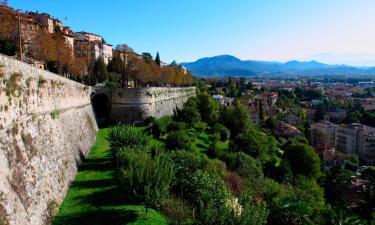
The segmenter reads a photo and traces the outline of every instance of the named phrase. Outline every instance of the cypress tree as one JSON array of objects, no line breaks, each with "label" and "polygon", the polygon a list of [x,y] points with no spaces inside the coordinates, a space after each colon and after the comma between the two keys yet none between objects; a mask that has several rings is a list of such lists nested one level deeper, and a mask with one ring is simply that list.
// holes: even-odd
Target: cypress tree
[{"label": "cypress tree", "polygon": [[161,66],[160,55],[159,57],[159,53],[158,51],[155,59],[155,63],[160,67]]}]

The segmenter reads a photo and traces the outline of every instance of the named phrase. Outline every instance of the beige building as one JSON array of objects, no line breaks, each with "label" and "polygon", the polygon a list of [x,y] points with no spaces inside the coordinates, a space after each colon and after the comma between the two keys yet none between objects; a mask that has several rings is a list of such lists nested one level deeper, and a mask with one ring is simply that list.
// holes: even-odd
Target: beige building
[{"label": "beige building", "polygon": [[84,32],[76,32],[78,33],[74,33],[74,42],[75,56],[79,58],[86,58],[89,64],[93,62],[101,57],[104,61],[107,65],[112,58],[113,56],[113,50],[112,45],[106,43],[102,37],[98,35],[90,33]]},{"label": "beige building", "polygon": [[341,125],[334,124],[329,122],[318,122],[320,123],[313,124],[310,129],[311,133],[311,144],[315,147],[317,151],[324,151],[333,147],[340,151],[341,151],[357,155],[363,161],[370,165],[375,165],[375,128],[367,126],[361,124]]}]

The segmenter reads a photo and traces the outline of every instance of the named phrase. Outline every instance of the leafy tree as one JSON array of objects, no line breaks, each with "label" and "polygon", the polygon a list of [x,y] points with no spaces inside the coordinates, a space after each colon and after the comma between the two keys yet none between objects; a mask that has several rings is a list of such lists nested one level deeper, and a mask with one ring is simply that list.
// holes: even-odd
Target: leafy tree
[{"label": "leafy tree", "polygon": [[142,53],[142,59],[147,63],[151,62],[153,59],[152,55],[150,53],[144,52],[146,53]]},{"label": "leafy tree", "polygon": [[168,116],[164,116],[154,121],[151,127],[151,131],[153,135],[155,138],[159,138],[160,136],[165,134],[167,132],[167,128],[172,121],[172,117]]},{"label": "leafy tree", "polygon": [[106,64],[104,62],[103,58],[100,57],[95,61],[93,69],[93,73],[95,81],[101,83],[108,79],[109,75]]},{"label": "leafy tree", "polygon": [[324,178],[325,195],[327,202],[328,202],[335,205],[342,205],[344,206],[348,204],[351,200],[349,196],[351,177],[353,174],[352,172],[348,170],[344,170],[338,167],[334,167],[334,168],[327,172],[326,176]]},{"label": "leafy tree", "polygon": [[316,224],[322,221],[323,214],[326,208],[325,207],[323,191],[317,183],[302,176],[296,178],[294,186],[284,185],[277,187],[271,200],[270,207],[270,212],[268,220],[268,224],[283,225],[295,225]]},{"label": "leafy tree", "polygon": [[183,130],[178,130],[180,131],[175,131],[168,134],[166,141],[166,148],[172,150],[192,150],[192,138],[187,132]]},{"label": "leafy tree", "polygon": [[198,105],[202,120],[208,124],[211,125],[215,124],[216,123],[219,117],[219,106],[217,102],[209,95],[206,93],[204,93],[198,96]]},{"label": "leafy tree", "polygon": [[238,152],[242,151],[250,155],[255,158],[257,158],[261,161],[263,165],[269,162],[277,163],[279,158],[278,153],[277,143],[273,136],[267,136],[259,131],[255,128],[249,128],[244,132],[240,134],[232,140],[231,139],[230,146],[233,151],[238,151]]},{"label": "leafy tree", "polygon": [[369,181],[368,190],[368,195],[370,200],[375,201],[375,167],[369,167],[362,171],[362,174],[361,174],[363,178]]},{"label": "leafy tree", "polygon": [[161,62],[159,54],[159,52],[157,52],[155,59],[155,63],[160,67],[161,66]]},{"label": "leafy tree", "polygon": [[220,140],[223,141],[227,141],[230,137],[230,130],[223,125],[219,123],[216,123],[213,128],[213,133],[215,133],[219,135],[220,136]]},{"label": "leafy tree", "polygon": [[320,159],[311,146],[304,144],[292,144],[285,149],[285,157],[289,162],[291,166],[294,175],[300,174],[313,179],[317,179],[321,176],[320,163]]},{"label": "leafy tree", "polygon": [[228,106],[223,109],[221,113],[220,119],[223,125],[229,129],[231,133],[232,137],[236,137],[239,133],[242,133],[246,131],[251,125],[250,115],[248,111],[237,101],[236,100],[232,106]]},{"label": "leafy tree", "polygon": [[183,121],[184,121],[190,125],[190,126],[194,126],[194,124],[198,123],[201,119],[201,117],[198,106],[198,99],[195,97],[191,97],[185,102],[184,107],[178,114],[177,117]]},{"label": "leafy tree", "polygon": [[123,161],[126,161],[125,167],[121,170],[121,179],[126,196],[129,200],[135,203],[143,203],[147,206],[158,207],[161,203],[169,194],[173,178],[175,174],[175,168],[173,163],[170,158],[163,156],[159,156],[153,160],[151,155],[144,152],[126,151],[120,153]]}]

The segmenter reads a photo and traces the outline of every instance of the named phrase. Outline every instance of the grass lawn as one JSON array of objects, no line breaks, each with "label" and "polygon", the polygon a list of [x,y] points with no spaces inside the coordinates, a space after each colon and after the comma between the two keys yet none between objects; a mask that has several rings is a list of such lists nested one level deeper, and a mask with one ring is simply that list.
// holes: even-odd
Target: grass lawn
[{"label": "grass lawn", "polygon": [[139,225],[162,225],[167,224],[166,218],[154,210],[150,210],[146,216],[144,207],[141,205],[125,205],[123,199],[122,193],[119,188],[115,176],[115,170],[112,164],[111,159],[108,154],[108,143],[106,139],[108,133],[108,129],[100,129],[98,134],[96,143],[92,148],[89,155],[80,168],[74,181],[71,186],[63,203],[60,208],[58,213],[55,218],[53,225],[118,225],[126,224]]}]

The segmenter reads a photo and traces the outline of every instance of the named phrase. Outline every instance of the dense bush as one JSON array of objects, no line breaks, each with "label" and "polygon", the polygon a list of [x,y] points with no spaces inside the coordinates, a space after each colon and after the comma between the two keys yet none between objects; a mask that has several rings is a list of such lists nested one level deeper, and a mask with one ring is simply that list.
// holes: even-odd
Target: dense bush
[{"label": "dense bush", "polygon": [[193,215],[194,215],[192,207],[187,204],[186,202],[181,199],[172,197],[163,201],[162,204],[161,208],[164,213],[169,219],[171,221],[169,221],[171,225],[176,225],[193,224]]},{"label": "dense bush", "polygon": [[229,197],[229,193],[227,188],[225,185],[224,181],[217,176],[212,175],[202,170],[198,170],[193,173],[195,174],[190,175],[190,181],[187,185],[186,190],[187,188],[186,196],[188,201],[195,206],[211,204],[216,207],[224,206],[226,201]]},{"label": "dense bush", "polygon": [[142,203],[154,207],[160,207],[161,202],[169,195],[172,181],[175,174],[175,170],[174,163],[167,157],[163,156],[159,156],[154,159],[148,154],[144,152],[126,151],[120,155],[125,166],[123,167],[121,175],[122,186],[128,199],[132,202],[137,203]]},{"label": "dense bush", "polygon": [[230,137],[230,130],[223,125],[219,123],[216,123],[214,127],[213,128],[213,133],[218,134],[220,136],[220,140],[223,141],[225,141],[229,139]]},{"label": "dense bush", "polygon": [[235,172],[228,172],[224,177],[224,181],[227,186],[232,194],[237,197],[239,197],[245,189],[245,187],[243,184],[241,177]]},{"label": "dense bush", "polygon": [[182,122],[180,122],[172,121],[172,122],[168,124],[167,129],[168,132],[174,131],[178,131],[186,129],[187,125],[186,127],[186,123]]},{"label": "dense bush", "polygon": [[168,116],[164,116],[159,119],[154,121],[151,127],[151,131],[154,137],[157,138],[158,138],[163,135],[167,132],[167,128],[168,126],[172,121],[172,117]]},{"label": "dense bush", "polygon": [[313,179],[317,179],[321,176],[320,163],[320,158],[311,146],[304,144],[292,144],[285,149],[285,158],[289,161],[292,171],[294,175],[300,174]]},{"label": "dense bush", "polygon": [[236,170],[240,176],[247,178],[261,178],[263,177],[262,166],[260,162],[249,155],[246,154],[242,152],[236,153],[231,152],[233,153],[224,154],[221,158],[225,161],[227,165],[230,170]]},{"label": "dense bush", "polygon": [[183,150],[192,150],[192,145],[193,137],[192,137],[185,131],[181,130],[179,131],[174,131],[168,134],[166,141],[166,148],[172,150],[180,149]]},{"label": "dense bush", "polygon": [[227,172],[227,168],[225,162],[222,161],[218,159],[210,159],[206,157],[204,158],[205,162],[205,165],[204,170],[209,173],[213,175],[215,175],[219,177],[224,177],[226,172]]},{"label": "dense bush", "polygon": [[233,151],[242,151],[250,155],[255,158],[258,158],[263,165],[269,162],[276,163],[279,159],[279,152],[277,146],[277,142],[275,138],[271,136],[267,136],[261,132],[254,128],[249,128],[243,133],[241,133],[230,142],[230,146]]},{"label": "dense bush", "polygon": [[130,146],[133,147],[142,147],[147,145],[148,141],[148,137],[142,129],[127,125],[117,125],[115,126],[110,128],[109,130],[108,137],[109,145],[113,153],[114,153],[118,152],[121,148]]},{"label": "dense bush", "polygon": [[205,131],[207,127],[207,124],[204,122],[199,122],[195,124],[194,127],[199,133],[200,131],[200,133]]},{"label": "dense bush", "polygon": [[181,110],[177,116],[179,121],[180,120],[183,121],[187,123],[191,126],[193,126],[201,120],[201,116],[198,107],[198,100],[196,97],[192,97],[188,99],[188,100],[184,105],[183,109]]}]

